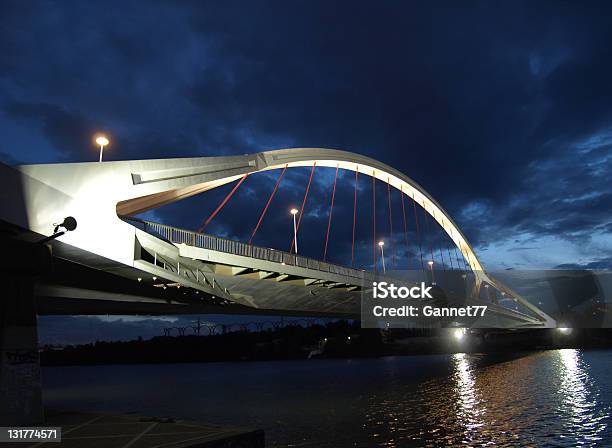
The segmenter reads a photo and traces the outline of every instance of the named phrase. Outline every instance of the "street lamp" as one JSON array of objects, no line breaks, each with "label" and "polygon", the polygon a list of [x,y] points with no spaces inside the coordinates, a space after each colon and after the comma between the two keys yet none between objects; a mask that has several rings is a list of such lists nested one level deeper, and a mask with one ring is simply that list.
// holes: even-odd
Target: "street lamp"
[{"label": "street lamp", "polygon": [[386,273],[385,263],[384,252],[384,241],[379,241],[378,244],[381,250],[381,255],[382,263],[383,273]]},{"label": "street lamp", "polygon": [[430,267],[431,272],[432,276],[432,284],[435,284],[435,278],[433,266],[434,263],[431,259],[430,261],[429,259],[428,264]]},{"label": "street lamp", "polygon": [[296,215],[298,214],[298,210],[295,208],[291,208],[290,212],[293,217],[294,240],[295,252],[297,255],[298,251],[297,236],[297,232]]},{"label": "street lamp", "polygon": [[96,144],[100,146],[100,151],[99,162],[102,162],[103,152],[104,146],[108,145],[109,141],[107,137],[103,135],[99,135],[95,140]]}]

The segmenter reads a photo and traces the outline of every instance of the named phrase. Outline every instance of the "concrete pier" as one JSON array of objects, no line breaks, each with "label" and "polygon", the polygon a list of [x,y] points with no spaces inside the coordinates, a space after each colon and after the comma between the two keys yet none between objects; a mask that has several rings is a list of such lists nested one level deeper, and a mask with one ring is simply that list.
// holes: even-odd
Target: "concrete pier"
[{"label": "concrete pier", "polygon": [[0,238],[0,242],[8,255],[0,264],[0,271],[4,280],[2,300],[0,302],[0,426],[24,425],[35,425],[43,423],[43,416],[39,354],[38,349],[36,304],[33,290],[36,276],[49,270],[51,265],[51,256],[49,248],[45,245],[28,243],[10,239]]}]

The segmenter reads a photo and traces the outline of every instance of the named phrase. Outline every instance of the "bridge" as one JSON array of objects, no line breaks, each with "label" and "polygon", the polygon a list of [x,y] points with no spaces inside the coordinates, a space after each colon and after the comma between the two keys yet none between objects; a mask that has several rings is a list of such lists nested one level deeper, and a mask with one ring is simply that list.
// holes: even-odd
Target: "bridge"
[{"label": "bridge", "polygon": [[[385,258],[378,255],[381,224],[376,228],[376,185],[381,183],[388,196],[388,243],[401,240],[402,229],[393,237],[392,194],[400,193],[405,245],[409,245],[406,216],[413,210],[418,239],[413,241],[416,265],[422,280],[440,283],[446,277],[460,277],[468,287],[448,296],[469,303],[487,303],[490,312],[476,324],[485,328],[526,328],[555,326],[554,319],[487,273],[464,235],[449,215],[427,191],[403,173],[370,157],[338,150],[311,148],[292,148],[239,156],[209,157],[36,165],[0,166],[2,203],[0,213],[3,235],[12,257],[5,257],[2,270],[9,275],[10,304],[5,304],[4,316],[21,316],[3,319],[3,352],[22,353],[36,347],[35,314],[253,314],[359,318],[361,297],[373,280],[398,275],[385,269]],[[306,208],[310,186],[317,168],[335,168],[324,253],[320,259],[298,255],[296,237],[287,251],[259,246],[252,243],[287,169],[309,166],[310,174],[295,224],[296,235]],[[274,190],[269,195],[248,242],[233,241],[206,233],[206,227],[250,175],[275,170],[279,173]],[[141,213],[235,182],[235,186],[198,230],[181,229],[137,218]],[[354,172],[352,257],[342,265],[326,262],[338,170]],[[359,268],[355,266],[355,238],[358,182],[365,177],[372,187],[372,263]],[[435,224],[449,243],[435,255],[432,240],[422,233]],[[57,225],[70,215],[78,222],[77,228],[54,239]],[[405,284],[418,280],[403,278]],[[5,372],[10,362],[3,362]],[[457,320],[456,327],[466,324]]]}]

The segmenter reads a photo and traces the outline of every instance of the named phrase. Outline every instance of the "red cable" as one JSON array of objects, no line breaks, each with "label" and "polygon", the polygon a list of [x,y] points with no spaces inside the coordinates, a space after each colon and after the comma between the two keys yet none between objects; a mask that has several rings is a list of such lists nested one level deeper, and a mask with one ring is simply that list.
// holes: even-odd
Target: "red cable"
[{"label": "red cable", "polygon": [[266,213],[276,193],[282,179],[287,168],[288,164],[286,164],[281,173],[278,179],[274,189],[265,206],[258,221],[256,226],[253,231],[248,243],[251,244],[252,241],[256,233],[259,228]]},{"label": "red cable", "polygon": [[328,244],[329,235],[331,226],[332,217],[334,202],[336,187],[337,177],[338,175],[339,165],[337,165],[334,181],[332,193],[330,212],[329,217],[327,230],[325,242],[325,247],[324,251],[323,260],[324,262],[326,260],[326,256]]},{"label": "red cable", "polygon": [[460,259],[458,255],[457,248],[456,244],[455,246],[454,244],[455,259],[457,263],[458,267],[458,270],[461,270]]},{"label": "red cable", "polygon": [[[403,186],[400,187],[401,199],[402,212],[403,218],[403,222],[405,241],[407,252],[407,257],[409,257],[409,245],[408,241],[407,224],[405,209],[404,200]],[[408,269],[409,267],[409,262],[408,264]]]},{"label": "red cable", "polygon": [[391,264],[394,268],[395,266],[395,254],[393,242],[393,235],[392,216],[391,197],[390,182],[390,178],[388,177],[388,195],[389,217],[390,234],[391,258]]},{"label": "red cable", "polygon": [[[451,270],[454,270],[454,266],[450,250],[450,246],[447,246],[447,252],[450,262],[451,266]],[[442,218],[442,229],[444,232],[444,218]],[[451,244],[452,242],[452,237],[451,239]]]},{"label": "red cable", "polygon": [[[430,235],[429,220],[429,218],[427,210],[426,210],[424,202],[423,203],[422,207],[425,220],[426,235],[426,239],[427,239],[427,235]],[[430,252],[431,256],[431,261],[434,262],[435,260],[434,261],[433,245],[431,239],[429,239]]]},{"label": "red cable", "polygon": [[415,222],[417,237],[419,248],[419,252],[421,264],[421,268],[424,272],[425,270],[423,260],[422,250],[421,237],[420,239],[419,225],[418,216],[416,208],[416,202],[412,196],[412,201],[415,220]]},{"label": "red cable", "polygon": [[442,262],[442,266],[443,270],[446,270],[446,268],[444,264],[443,252],[441,248],[442,246],[439,240],[440,245],[439,246],[439,251]]},{"label": "red cable", "polygon": [[[299,214],[299,215],[296,227],[296,234],[299,229],[305,206],[309,191],[313,177],[314,172],[316,167],[316,162],[314,162],[313,165],[310,176],[305,193]],[[292,238],[290,250],[290,254],[293,251],[295,240],[296,239]]]},{"label": "red cable", "polygon": [[[443,252],[441,246],[442,248],[442,243],[439,237],[439,235],[437,239],[438,241],[438,246],[441,259],[441,266],[443,270],[446,270],[446,268],[444,264]],[[434,221],[436,220],[435,217],[435,210],[432,209],[432,210]],[[434,229],[435,231],[435,226]]]},{"label": "red cable", "polygon": [[[453,241],[455,252],[455,260],[457,263],[457,269],[461,270],[461,264],[460,262],[463,258],[463,252],[461,252],[461,258],[459,258],[459,254],[457,252],[457,246],[458,245],[454,244],[453,237],[453,229],[451,229],[451,241]],[[465,260],[463,260],[463,265],[465,268]]]},{"label": "red cable", "polygon": [[471,267],[469,260],[469,253],[466,247],[465,255],[463,252],[463,247],[460,247],[461,252],[462,250],[463,259],[463,263],[467,272],[467,270],[472,268]]},{"label": "red cable", "polygon": [[375,186],[375,172],[373,169],[372,180],[373,203],[373,256],[374,272],[378,271],[377,270],[376,261],[376,209]]},{"label": "red cable", "polygon": [[358,165],[356,165],[355,178],[354,204],[353,222],[352,235],[352,254],[351,267],[355,266],[354,265],[355,255],[355,239],[356,217],[357,200],[358,178]]},{"label": "red cable", "polygon": [[197,231],[197,233],[202,233],[210,222],[216,215],[224,206],[232,196],[235,192],[248,176],[247,172],[240,180],[229,193],[209,217],[200,227]]}]

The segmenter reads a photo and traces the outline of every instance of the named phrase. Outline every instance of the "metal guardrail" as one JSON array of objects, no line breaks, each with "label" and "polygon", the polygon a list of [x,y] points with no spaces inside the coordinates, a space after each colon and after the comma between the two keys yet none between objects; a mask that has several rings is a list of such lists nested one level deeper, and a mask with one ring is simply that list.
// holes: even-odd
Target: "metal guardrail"
[{"label": "metal guardrail", "polygon": [[256,246],[211,235],[203,234],[158,223],[132,218],[123,218],[127,221],[146,232],[164,239],[174,244],[184,244],[204,249],[217,251],[230,254],[254,258],[287,265],[311,269],[359,279],[363,279],[366,273],[363,271],[325,262],[278,250]]}]

